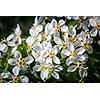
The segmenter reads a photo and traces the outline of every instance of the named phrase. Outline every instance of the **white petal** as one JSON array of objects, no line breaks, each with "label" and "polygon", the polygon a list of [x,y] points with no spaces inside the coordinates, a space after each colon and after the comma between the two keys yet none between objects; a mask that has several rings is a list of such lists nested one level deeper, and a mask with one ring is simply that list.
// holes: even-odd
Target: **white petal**
[{"label": "white petal", "polygon": [[54,46],[52,49],[53,53],[56,55],[58,52],[57,46]]},{"label": "white petal", "polygon": [[80,55],[78,56],[78,60],[83,62],[87,62],[88,58],[88,55],[86,54],[82,55]]},{"label": "white petal", "polygon": [[35,30],[35,31],[37,34],[43,30],[43,26],[42,25],[38,25]]},{"label": "white petal", "polygon": [[33,57],[29,56],[25,58],[25,62],[26,64],[30,64],[34,61]]},{"label": "white petal", "polygon": [[48,70],[43,70],[45,71],[41,71],[40,76],[42,80],[46,80],[44,79],[48,77],[48,72],[49,74]]},{"label": "white petal", "polygon": [[72,51],[73,52],[75,50],[74,45],[73,43],[69,42],[68,45],[68,50]]},{"label": "white petal", "polygon": [[90,46],[89,46],[86,48],[88,53],[91,54],[93,52],[93,48]]},{"label": "white petal", "polygon": [[3,51],[7,46],[7,45],[3,43],[4,44],[0,44],[0,51]]},{"label": "white petal", "polygon": [[87,73],[87,68],[81,68],[80,67],[79,72],[80,77],[84,77],[83,78],[87,76],[88,72]]},{"label": "white petal", "polygon": [[63,59],[64,58],[67,56],[70,56],[70,51],[66,49],[65,49],[61,51],[61,55]]},{"label": "white petal", "polygon": [[99,39],[98,44],[100,47],[100,41]]},{"label": "white petal", "polygon": [[18,44],[21,44],[22,42],[21,37],[19,37],[18,40]]},{"label": "white petal", "polygon": [[27,76],[21,75],[20,77],[20,81],[23,83],[28,83],[29,82],[29,78]]},{"label": "white petal", "polygon": [[58,37],[54,37],[54,42],[57,44],[62,44],[62,40]]},{"label": "white petal", "polygon": [[57,21],[54,19],[52,19],[51,23],[54,28],[57,24]]},{"label": "white petal", "polygon": [[18,74],[19,76],[20,68],[21,67],[15,66],[12,70],[13,73],[15,73],[13,74],[17,76]]},{"label": "white petal", "polygon": [[13,66],[15,66],[17,64],[17,60],[12,58],[10,59],[8,59],[8,63]]},{"label": "white petal", "polygon": [[8,46],[13,47],[15,46],[15,43],[10,41],[8,42]]},{"label": "white petal", "polygon": [[76,49],[76,51],[78,55],[82,55],[86,50],[84,48],[80,47],[81,48]]},{"label": "white petal", "polygon": [[9,50],[8,49],[7,45],[4,45],[3,49],[2,47],[2,52],[5,53]]},{"label": "white petal", "polygon": [[60,61],[58,57],[56,55],[55,57],[54,55],[53,60],[56,64],[60,64]]},{"label": "white petal", "polygon": [[89,34],[93,37],[95,37],[97,34],[97,29],[93,28],[90,32],[92,34]]},{"label": "white petal", "polygon": [[7,41],[9,41],[13,39],[15,35],[13,34],[12,34],[7,37]]},{"label": "white petal", "polygon": [[11,73],[9,72],[2,72],[1,75],[2,78],[9,78],[11,75]]},{"label": "white petal", "polygon": [[65,22],[62,18],[61,20],[59,20],[58,24],[61,26],[65,24]]},{"label": "white petal", "polygon": [[91,26],[95,27],[93,26],[96,26],[96,22],[95,19],[90,19],[89,22],[91,25]]},{"label": "white petal", "polygon": [[70,58],[69,56],[66,60],[66,65],[68,65],[68,66],[74,62],[76,60],[74,58],[70,56]]},{"label": "white petal", "polygon": [[64,26],[61,27],[61,31],[63,32],[67,32],[68,31],[68,27],[64,25]]},{"label": "white petal", "polygon": [[47,59],[46,57],[46,63],[48,64],[52,64],[53,62],[52,63],[52,58],[48,57]]},{"label": "white petal", "polygon": [[59,79],[59,74],[57,72],[53,72],[52,75],[55,79]]},{"label": "white petal", "polygon": [[70,65],[72,66],[68,67],[67,72],[72,72],[76,71],[77,68],[76,65]]},{"label": "white petal", "polygon": [[54,66],[54,70],[58,72],[63,70],[63,67],[59,65],[55,65],[57,66]]},{"label": "white petal", "polygon": [[34,41],[34,38],[31,36],[30,36],[26,39],[26,43],[30,45],[33,45]]},{"label": "white petal", "polygon": [[21,59],[22,57],[21,53],[19,51],[15,51],[14,56],[17,60]]},{"label": "white petal", "polygon": [[38,71],[38,70],[40,67],[40,65],[35,65],[33,68],[33,72]]},{"label": "white petal", "polygon": [[33,29],[29,29],[29,34],[32,36],[34,36],[35,33]]},{"label": "white petal", "polygon": [[19,24],[17,24],[17,29],[16,27],[15,31],[16,36],[17,34],[21,35],[21,32]]},{"label": "white petal", "polygon": [[17,48],[17,44],[11,51],[11,55],[13,55],[15,52]]}]

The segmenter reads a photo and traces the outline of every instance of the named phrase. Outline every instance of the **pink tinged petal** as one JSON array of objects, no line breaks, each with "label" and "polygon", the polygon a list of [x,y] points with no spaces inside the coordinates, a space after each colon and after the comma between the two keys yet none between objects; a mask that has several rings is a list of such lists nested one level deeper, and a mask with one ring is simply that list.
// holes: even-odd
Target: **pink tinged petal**
[{"label": "pink tinged petal", "polygon": [[87,76],[88,72],[87,71],[88,67],[86,68],[81,68],[79,69],[79,73],[80,77],[84,77],[83,78]]},{"label": "pink tinged petal", "polygon": [[68,50],[70,50],[72,52],[75,50],[74,45],[73,43],[69,42],[68,45]]},{"label": "pink tinged petal", "polygon": [[15,73],[13,74],[17,76],[18,74],[19,76],[20,68],[21,67],[15,66],[12,70],[13,73]]},{"label": "pink tinged petal", "polygon": [[58,37],[54,37],[54,42],[57,44],[62,44],[62,40]]},{"label": "pink tinged petal", "polygon": [[17,60],[12,58],[10,59],[8,59],[8,63],[13,66],[15,66],[17,64]]},{"label": "pink tinged petal", "polygon": [[63,32],[67,32],[68,31],[68,27],[64,25],[64,26],[61,27],[61,31]]},{"label": "pink tinged petal", "polygon": [[20,78],[20,82],[23,83],[28,83],[29,82],[29,78],[27,76],[21,75]]},{"label": "pink tinged petal", "polygon": [[53,60],[55,64],[60,64],[60,59],[56,56],[55,57],[54,55]]},{"label": "pink tinged petal", "polygon": [[52,76],[56,79],[59,79],[59,74],[56,72],[52,72]]},{"label": "pink tinged petal", "polygon": [[20,60],[22,57],[21,53],[19,51],[15,51],[14,56],[17,60]]},{"label": "pink tinged petal", "polygon": [[31,36],[30,36],[26,39],[26,43],[30,45],[33,45],[34,41],[34,38]]},{"label": "pink tinged petal", "polygon": [[81,55],[86,51],[83,47],[79,47],[81,48],[76,49],[77,55]]},{"label": "pink tinged petal", "polygon": [[93,26],[96,26],[96,22],[95,19],[90,19],[89,22],[91,25],[91,26],[95,27]]},{"label": "pink tinged petal", "polygon": [[29,56],[25,58],[25,62],[26,64],[30,64],[34,61],[33,57]]},{"label": "pink tinged petal", "polygon": [[13,39],[15,35],[13,34],[12,34],[7,37],[7,41],[9,41]]},{"label": "pink tinged petal", "polygon": [[76,65],[71,65],[71,66],[67,68],[67,72],[72,72],[76,71],[77,67]]},{"label": "pink tinged petal", "polygon": [[41,71],[40,76],[42,80],[45,80],[48,76],[49,73],[48,70],[43,70],[45,71]]},{"label": "pink tinged petal", "polygon": [[58,24],[61,26],[65,24],[65,22],[62,18],[61,20],[59,20]]}]

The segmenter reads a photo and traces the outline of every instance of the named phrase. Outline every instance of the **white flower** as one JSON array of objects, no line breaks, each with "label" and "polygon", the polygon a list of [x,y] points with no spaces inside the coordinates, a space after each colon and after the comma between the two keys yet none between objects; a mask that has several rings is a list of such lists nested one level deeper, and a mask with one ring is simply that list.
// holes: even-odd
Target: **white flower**
[{"label": "white flower", "polygon": [[99,32],[100,35],[100,17],[96,17],[94,18],[90,18],[89,21],[90,25],[93,27],[91,31],[90,32],[90,33],[92,37],[96,37],[97,36],[97,32]]},{"label": "white flower", "polygon": [[[55,64],[60,64],[60,59],[57,57],[58,50],[56,46],[52,47],[52,44],[50,43],[48,49],[47,49],[47,54],[48,56],[47,56],[46,61],[47,63],[53,63],[54,62]],[[52,61],[54,61],[52,62]]]},{"label": "white flower", "polygon": [[68,67],[67,72],[73,72],[77,70],[79,67],[79,73],[80,77],[81,77],[85,78],[83,77],[87,76],[88,73],[87,72],[88,67],[86,67],[85,69],[84,64],[85,63],[81,62],[76,61],[74,64]]},{"label": "white flower", "polygon": [[62,19],[58,21],[58,24],[57,21],[54,19],[52,19],[51,24],[51,29],[53,30],[54,36],[60,36],[59,32],[67,32],[68,31],[68,27],[65,25],[65,21]]},{"label": "white flower", "polygon": [[40,72],[40,76],[43,81],[46,81],[44,80],[49,77],[48,76],[50,73],[55,79],[59,79],[59,75],[58,72],[60,72],[63,68],[59,65],[53,66],[55,65],[45,63],[44,64],[36,65],[33,67],[33,71],[35,71]]},{"label": "white flower", "polygon": [[75,48],[73,43],[69,42],[67,48],[67,49],[62,50],[61,53],[62,58],[69,57],[66,59],[66,63],[69,67],[69,65],[76,61],[76,59],[78,59],[79,54],[81,58],[82,56],[85,51],[85,49],[81,47],[76,49]]},{"label": "white flower", "polygon": [[23,58],[22,57],[21,53],[18,51],[17,50],[14,54],[14,57],[16,58],[12,58],[8,59],[8,63],[12,66],[15,66],[12,71],[13,71],[14,74],[17,75],[19,74],[20,70],[25,68],[26,66],[31,64],[34,60],[31,56],[30,56]]},{"label": "white flower", "polygon": [[17,26],[14,32],[14,36],[15,34],[13,41],[16,45],[17,42],[17,44],[21,44],[22,41],[21,36],[21,32],[19,24],[17,24]]},{"label": "white flower", "polygon": [[39,34],[41,31],[42,33],[43,27],[42,25],[34,25],[36,26],[32,26],[31,30],[30,28],[29,31],[30,36],[26,39],[26,43],[29,45],[33,45],[36,41],[41,41],[41,36]]},{"label": "white flower", "polygon": [[91,44],[93,43],[93,38],[88,38],[83,31],[81,33],[77,35],[77,39],[78,39],[77,43],[77,47],[81,47],[80,46],[86,49],[88,53],[92,53],[93,51]]}]

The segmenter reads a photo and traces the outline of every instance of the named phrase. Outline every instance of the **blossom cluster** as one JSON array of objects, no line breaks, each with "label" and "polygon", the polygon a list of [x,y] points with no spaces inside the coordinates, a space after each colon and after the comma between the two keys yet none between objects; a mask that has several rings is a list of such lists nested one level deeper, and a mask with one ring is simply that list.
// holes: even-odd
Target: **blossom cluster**
[{"label": "blossom cluster", "polygon": [[[33,24],[29,30],[29,35],[21,38],[22,32],[19,24],[17,24],[17,26],[13,33],[9,35],[6,39],[1,40],[0,45],[0,61],[4,60],[5,56],[7,60],[6,65],[8,67],[1,71],[0,76],[0,82],[11,83],[19,83],[17,82],[25,83],[32,82],[32,81],[29,76],[25,73],[29,72],[33,77],[37,74],[39,75],[40,79],[44,82],[50,78],[52,77],[57,80],[61,79],[60,78],[60,73],[65,69],[67,74],[68,73],[75,72],[77,69],[79,72],[79,76],[83,78],[87,76],[88,74],[88,68],[89,68],[86,64],[88,60],[89,54],[93,53],[92,42],[93,44],[95,36],[100,36],[100,17],[96,17],[90,16],[92,17],[81,16],[83,17],[77,16],[58,16],[58,18],[56,21],[55,17],[49,18],[51,19],[47,22],[44,21],[49,17],[35,17],[34,23]],[[68,26],[66,23],[71,20],[73,20],[77,21],[77,24]],[[100,44],[100,39],[98,42],[99,46]]]}]

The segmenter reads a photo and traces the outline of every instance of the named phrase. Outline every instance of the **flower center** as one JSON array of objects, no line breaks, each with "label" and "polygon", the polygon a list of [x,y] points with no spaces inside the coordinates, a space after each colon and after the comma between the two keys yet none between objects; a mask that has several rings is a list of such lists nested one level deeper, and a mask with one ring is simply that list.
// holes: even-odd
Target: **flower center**
[{"label": "flower center", "polygon": [[45,65],[41,65],[41,70],[45,71],[47,68]]},{"label": "flower center", "polygon": [[49,51],[49,57],[53,58],[55,54],[51,51]]},{"label": "flower center", "polygon": [[100,30],[100,23],[97,23],[96,26],[97,29]]},{"label": "flower center", "polygon": [[42,41],[48,40],[47,39],[47,35],[46,34],[42,34]]},{"label": "flower center", "polygon": [[53,71],[53,67],[51,66],[49,66],[48,69],[49,72],[52,72]]},{"label": "flower center", "polygon": [[13,83],[15,83],[19,81],[20,77],[15,75],[13,77]]},{"label": "flower center", "polygon": [[62,48],[65,49],[67,46],[65,42],[63,40],[62,44]]},{"label": "flower center", "polygon": [[77,67],[80,68],[83,66],[83,63],[77,62]]},{"label": "flower center", "polygon": [[76,52],[74,51],[72,52],[70,52],[70,56],[76,56]]},{"label": "flower center", "polygon": [[70,41],[74,43],[76,42],[76,38],[77,37],[73,36],[71,38],[70,36]]},{"label": "flower center", "polygon": [[25,60],[26,59],[22,58],[18,61],[17,66],[22,67],[22,65],[24,65]]},{"label": "flower center", "polygon": [[58,32],[61,32],[61,28],[60,25],[56,25],[58,26],[55,26],[55,30]]}]

